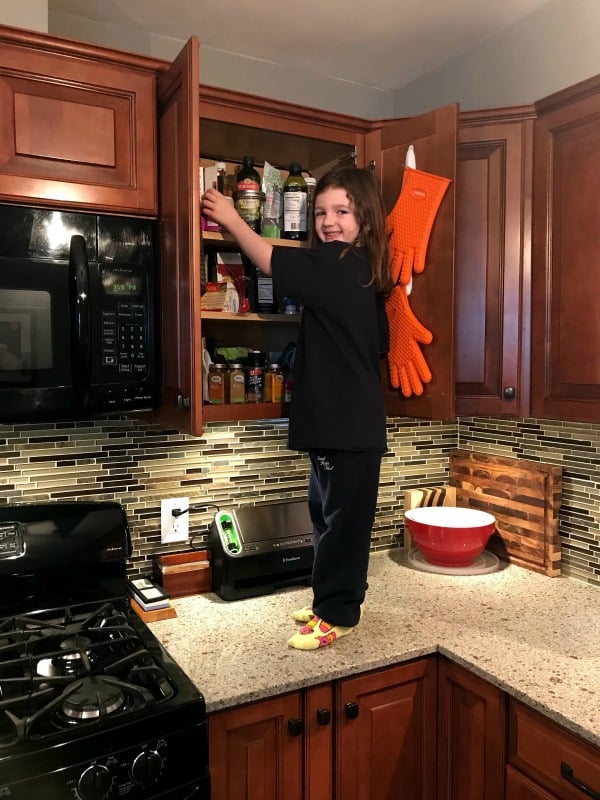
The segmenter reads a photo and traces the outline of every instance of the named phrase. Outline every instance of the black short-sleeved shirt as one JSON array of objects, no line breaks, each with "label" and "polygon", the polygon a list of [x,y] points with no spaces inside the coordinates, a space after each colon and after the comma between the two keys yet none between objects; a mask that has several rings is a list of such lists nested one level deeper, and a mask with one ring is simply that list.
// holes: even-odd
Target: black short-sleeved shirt
[{"label": "black short-sleeved shirt", "polygon": [[297,346],[293,392],[289,424],[289,447],[296,450],[325,449],[386,451],[386,417],[379,368],[380,356],[387,351],[389,338],[383,298],[369,285],[371,275],[365,248],[353,248],[341,258],[348,245],[338,241],[318,244],[314,249],[274,247],[271,263],[275,293],[280,297],[291,296],[304,307]]}]

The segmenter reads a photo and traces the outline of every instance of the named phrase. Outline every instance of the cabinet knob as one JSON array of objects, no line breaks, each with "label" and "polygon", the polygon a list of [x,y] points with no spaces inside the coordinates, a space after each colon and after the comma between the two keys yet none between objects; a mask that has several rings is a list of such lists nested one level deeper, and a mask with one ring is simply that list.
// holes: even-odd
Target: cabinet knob
[{"label": "cabinet knob", "polygon": [[516,395],[516,391],[514,387],[510,386],[504,388],[503,392],[503,396],[505,400],[511,400],[515,399]]},{"label": "cabinet knob", "polygon": [[317,720],[320,725],[328,725],[331,720],[331,713],[330,709],[324,708],[319,708],[317,711]]},{"label": "cabinet knob", "polygon": [[292,718],[288,720],[288,732],[290,736],[300,736],[303,732],[303,721],[298,718]]},{"label": "cabinet knob", "polygon": [[345,703],[344,710],[347,718],[351,720],[357,718],[359,714],[359,707],[358,703],[354,702]]}]

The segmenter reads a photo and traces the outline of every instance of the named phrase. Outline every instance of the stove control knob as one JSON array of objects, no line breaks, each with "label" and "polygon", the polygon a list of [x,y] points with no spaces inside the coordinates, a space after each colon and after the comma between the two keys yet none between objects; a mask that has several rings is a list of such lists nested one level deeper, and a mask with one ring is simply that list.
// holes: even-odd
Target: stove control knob
[{"label": "stove control knob", "polygon": [[146,750],[139,754],[134,760],[131,767],[131,776],[135,784],[144,787],[152,786],[158,779],[161,771],[162,761],[159,753],[155,750]]},{"label": "stove control knob", "polygon": [[81,800],[103,800],[108,796],[112,786],[112,780],[111,775],[107,767],[102,765],[94,764],[89,767],[81,774],[78,784],[78,792]]}]

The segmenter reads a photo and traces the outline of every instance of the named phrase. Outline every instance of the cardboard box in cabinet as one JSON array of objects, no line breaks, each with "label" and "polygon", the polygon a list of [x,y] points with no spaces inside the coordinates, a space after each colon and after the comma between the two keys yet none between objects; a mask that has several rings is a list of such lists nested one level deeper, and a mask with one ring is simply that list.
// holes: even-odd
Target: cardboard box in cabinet
[{"label": "cardboard box in cabinet", "polygon": [[207,550],[193,552],[166,554],[156,557],[154,564],[154,577],[171,597],[180,597],[203,593],[211,591],[212,577],[212,569],[209,559],[211,553]]}]

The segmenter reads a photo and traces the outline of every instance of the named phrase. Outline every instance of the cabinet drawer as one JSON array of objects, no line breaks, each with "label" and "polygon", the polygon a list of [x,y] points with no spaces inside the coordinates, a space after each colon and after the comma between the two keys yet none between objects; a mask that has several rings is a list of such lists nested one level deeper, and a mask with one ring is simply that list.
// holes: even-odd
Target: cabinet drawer
[{"label": "cabinet drawer", "polygon": [[[560,800],[583,800],[587,797],[600,798],[600,749],[584,742],[530,709],[512,700],[509,713],[509,764],[531,778],[542,787],[551,792]],[[572,770],[570,780],[561,771]]]}]

